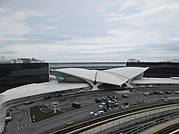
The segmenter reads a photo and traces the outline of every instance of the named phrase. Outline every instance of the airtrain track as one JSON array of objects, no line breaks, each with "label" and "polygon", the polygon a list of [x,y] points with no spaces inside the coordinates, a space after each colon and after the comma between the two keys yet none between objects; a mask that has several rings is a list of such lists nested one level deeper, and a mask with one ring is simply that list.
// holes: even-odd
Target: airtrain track
[{"label": "airtrain track", "polygon": [[169,126],[165,128],[154,133],[155,134],[178,134],[179,132],[179,123],[176,123],[176,124]]},{"label": "airtrain track", "polygon": [[[73,125],[60,129],[61,128],[56,128],[52,130],[50,130],[47,132],[44,133],[56,134],[60,134],[71,133],[73,131],[74,131],[76,132],[74,133],[79,133],[86,130],[85,127],[102,121],[109,120],[111,118],[113,118],[119,116],[124,115],[129,113],[138,111],[152,108],[161,106],[165,106],[173,104],[175,104],[179,103],[179,101],[174,101],[170,102],[162,103],[159,104],[147,105],[135,108],[125,110],[121,111],[114,112],[109,114],[105,115],[95,118],[79,123]],[[92,127],[88,127],[89,130],[91,128],[94,127],[96,126],[90,126]],[[84,129],[81,129],[79,128],[83,128],[84,126]],[[81,130],[77,131],[74,130],[78,130],[79,129]],[[99,123],[98,125],[100,125]]]}]

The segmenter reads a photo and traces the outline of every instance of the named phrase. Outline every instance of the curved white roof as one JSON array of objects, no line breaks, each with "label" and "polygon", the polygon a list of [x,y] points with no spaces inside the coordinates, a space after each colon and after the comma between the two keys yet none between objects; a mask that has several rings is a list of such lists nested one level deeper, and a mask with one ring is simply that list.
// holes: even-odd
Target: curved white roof
[{"label": "curved white roof", "polygon": [[119,85],[119,86],[126,82],[128,79],[124,78],[121,77],[114,74],[102,71],[98,71],[97,74],[96,81],[102,83],[106,83],[110,84]]},{"label": "curved white roof", "polygon": [[0,101],[1,99],[0,103],[2,104],[4,102],[20,98],[31,96],[43,94],[47,93],[60,91],[64,90],[80,88],[84,88],[89,86],[88,84],[82,83],[66,83],[50,82],[46,82],[44,83],[34,84],[30,84],[18,87],[11,89],[8,90],[0,94]]},{"label": "curved white roof", "polygon": [[63,69],[60,69],[54,70],[58,72],[58,71],[64,73],[74,76],[84,79],[91,80],[91,81],[95,81],[95,77],[97,70],[90,70],[78,68],[67,68]]},{"label": "curved white roof", "polygon": [[144,67],[120,67],[122,68],[117,68],[106,70],[104,71],[109,72],[111,72],[127,78],[130,79],[131,79],[141,74],[147,70],[148,68],[149,67],[142,68]]},{"label": "curved white roof", "polygon": [[101,83],[105,83],[117,85],[121,85],[128,81],[128,80],[133,78],[142,73],[149,68],[133,67],[125,67],[123,68],[119,68],[111,69],[103,71],[94,70],[90,70],[78,68],[71,68],[59,69],[55,70],[55,71],[64,73],[81,78],[82,79],[94,82],[95,81]]}]

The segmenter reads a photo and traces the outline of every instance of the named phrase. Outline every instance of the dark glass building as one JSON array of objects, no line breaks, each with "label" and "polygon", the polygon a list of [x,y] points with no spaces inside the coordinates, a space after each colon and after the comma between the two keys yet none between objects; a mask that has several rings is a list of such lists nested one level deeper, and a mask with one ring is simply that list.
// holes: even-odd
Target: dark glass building
[{"label": "dark glass building", "polygon": [[175,77],[179,77],[179,63],[165,62],[127,62],[126,65],[128,67],[149,67],[149,68],[146,72],[145,70],[144,77],[151,77],[166,78]]},{"label": "dark glass building", "polygon": [[0,64],[0,93],[1,93],[9,89],[24,85],[34,83],[48,82],[49,80],[49,64],[47,63],[18,63],[16,64]]}]

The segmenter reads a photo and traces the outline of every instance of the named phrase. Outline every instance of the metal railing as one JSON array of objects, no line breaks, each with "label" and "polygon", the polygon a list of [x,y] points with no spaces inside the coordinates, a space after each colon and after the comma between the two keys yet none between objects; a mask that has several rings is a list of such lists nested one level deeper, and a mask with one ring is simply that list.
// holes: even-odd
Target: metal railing
[{"label": "metal railing", "polygon": [[[173,105],[165,106],[155,107],[157,108],[152,108],[131,113],[110,119],[103,121],[87,126],[83,128],[82,127],[80,132],[80,130],[76,130],[68,133],[70,134],[74,133],[78,131],[81,134],[86,134],[105,133],[109,133],[120,129],[123,128],[131,126],[139,122],[143,122],[153,118],[155,118],[163,116],[179,111],[179,104],[175,104]],[[98,125],[99,124],[101,125]],[[89,128],[91,129],[88,129]]]}]

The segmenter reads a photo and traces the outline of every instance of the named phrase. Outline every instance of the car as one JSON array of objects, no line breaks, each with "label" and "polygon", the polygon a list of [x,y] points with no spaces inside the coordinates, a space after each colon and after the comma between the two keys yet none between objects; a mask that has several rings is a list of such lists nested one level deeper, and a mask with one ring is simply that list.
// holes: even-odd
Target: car
[{"label": "car", "polygon": [[105,106],[100,104],[99,107],[100,108],[106,107]]},{"label": "car", "polygon": [[45,97],[44,95],[44,100],[51,99],[53,97],[50,95],[46,95]]},{"label": "car", "polygon": [[154,94],[159,94],[157,95],[164,94],[164,92],[160,91],[154,91]]},{"label": "car", "polygon": [[115,106],[115,102],[111,102],[107,105],[109,105],[109,107],[114,108]]},{"label": "car", "polygon": [[155,86],[152,85],[147,85],[147,87],[151,88]]},{"label": "car", "polygon": [[96,113],[101,114],[105,112],[101,110]]},{"label": "car", "polygon": [[73,108],[81,108],[81,104],[78,102],[73,102],[72,105]]},{"label": "car", "polygon": [[147,86],[143,85],[139,85],[139,88],[145,88]]},{"label": "car", "polygon": [[168,94],[171,94],[171,91],[167,91],[164,93]]},{"label": "car", "polygon": [[122,110],[123,109],[127,109],[129,107],[129,103],[125,103],[121,105]]},{"label": "car", "polygon": [[164,94],[164,92],[162,91],[158,91],[161,93],[159,94]]},{"label": "car", "polygon": [[92,115],[96,116],[98,115],[98,114],[97,112]]},{"label": "car", "polygon": [[126,94],[122,94],[123,99],[124,98],[128,98],[128,95]]},{"label": "car", "polygon": [[91,116],[95,114],[95,112],[90,112],[90,114]]},{"label": "car", "polygon": [[118,107],[119,105],[120,104],[116,102],[115,105],[115,107]]},{"label": "car", "polygon": [[131,89],[128,91],[132,92],[135,90]]},{"label": "car", "polygon": [[33,102],[29,97],[24,103],[24,105],[28,105],[33,103]]},{"label": "car", "polygon": [[140,99],[139,98],[138,103],[142,104],[140,103],[145,103],[146,101],[142,99]]},{"label": "car", "polygon": [[148,92],[142,92],[144,93],[142,94],[147,96],[151,94]]},{"label": "car", "polygon": [[150,92],[149,90],[149,94],[152,95],[155,93],[151,91]]},{"label": "car", "polygon": [[179,94],[179,91],[175,91],[174,90],[175,94]]},{"label": "car", "polygon": [[102,102],[102,98],[96,98],[95,101],[97,103],[101,103]]},{"label": "car", "polygon": [[102,99],[104,101],[109,101],[111,99],[107,96],[103,96]]},{"label": "car", "polygon": [[99,111],[101,110],[105,112],[109,109],[106,107],[102,107],[98,109],[100,110]]},{"label": "car", "polygon": [[87,91],[83,89],[80,90],[76,92],[81,93],[85,93]]},{"label": "car", "polygon": [[12,113],[10,111],[6,111],[5,121],[7,122],[12,120]]},{"label": "car", "polygon": [[100,104],[106,106],[106,104],[107,103],[103,102]]},{"label": "car", "polygon": [[168,98],[167,97],[163,97],[162,96],[161,101],[168,101]]},{"label": "car", "polygon": [[56,92],[54,93],[52,93],[51,97],[57,97],[61,96],[61,94]]}]

